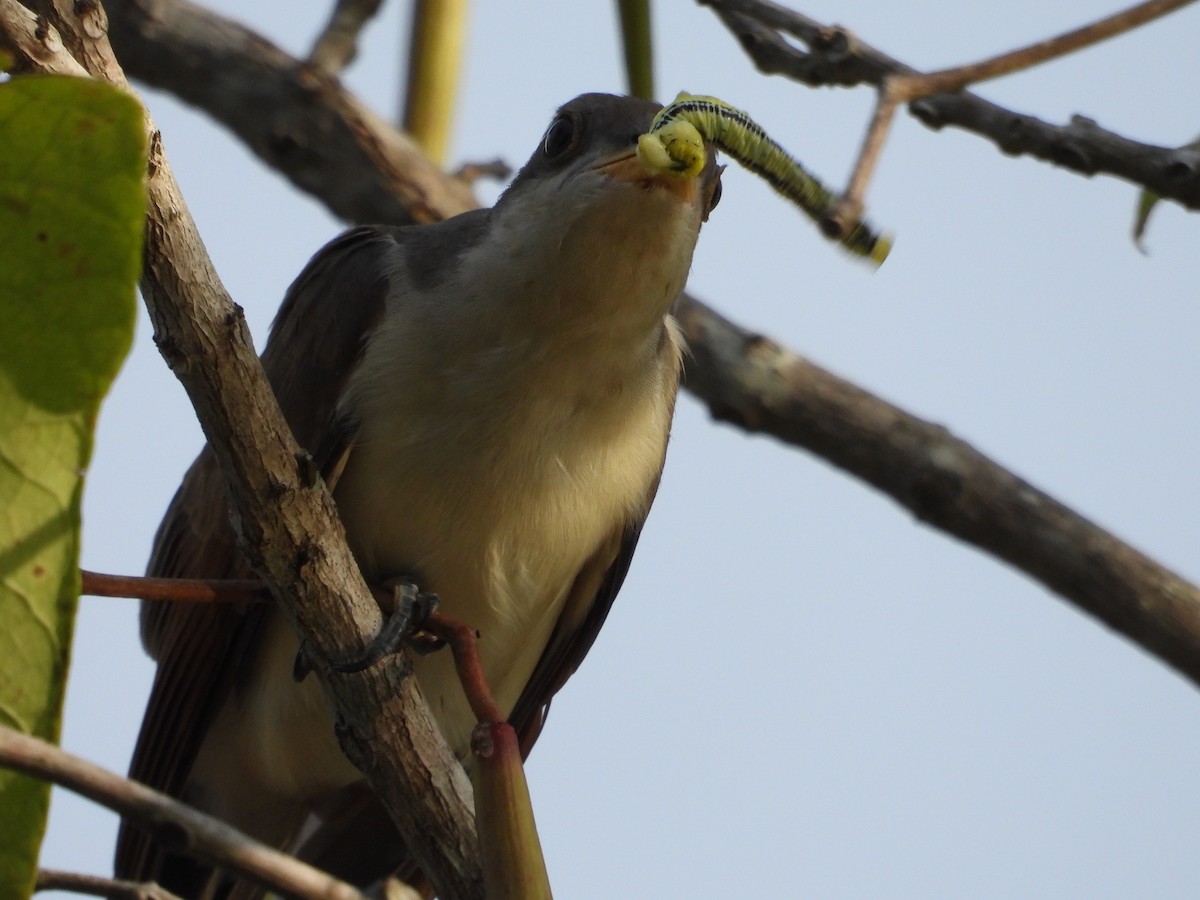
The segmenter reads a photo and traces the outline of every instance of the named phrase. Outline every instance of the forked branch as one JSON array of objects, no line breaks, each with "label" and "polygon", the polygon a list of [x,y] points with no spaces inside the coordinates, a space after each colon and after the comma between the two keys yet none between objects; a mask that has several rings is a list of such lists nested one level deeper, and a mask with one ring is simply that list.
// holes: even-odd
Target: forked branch
[{"label": "forked branch", "polygon": [[899,105],[943,93],[956,93],[968,86],[1026,69],[1064,56],[1130,30],[1189,4],[1194,0],[1147,0],[1140,4],[1077,29],[977,62],[928,73],[896,72],[887,76],[878,92],[875,110],[865,136],[847,188],[840,201],[827,217],[840,235],[861,219],[866,190],[889,133],[896,109]]},{"label": "forked branch", "polygon": [[[865,191],[899,103],[908,103],[911,113],[932,129],[955,126],[991,139],[1007,155],[1029,155],[1086,175],[1102,173],[1120,177],[1191,209],[1200,209],[1200,151],[1154,146],[1127,139],[1077,115],[1067,125],[1055,125],[1001,107],[964,90],[966,86],[1047,61],[1126,31],[1188,4],[1193,0],[1152,0],[1063,35],[976,63],[927,74],[920,73],[840,27],[826,25],[768,0],[697,0],[714,10],[762,72],[783,75],[810,86],[875,84],[880,95],[840,209],[829,219],[830,230],[837,230],[861,216]],[[804,42],[808,50],[798,48],[783,38],[785,34]]]}]

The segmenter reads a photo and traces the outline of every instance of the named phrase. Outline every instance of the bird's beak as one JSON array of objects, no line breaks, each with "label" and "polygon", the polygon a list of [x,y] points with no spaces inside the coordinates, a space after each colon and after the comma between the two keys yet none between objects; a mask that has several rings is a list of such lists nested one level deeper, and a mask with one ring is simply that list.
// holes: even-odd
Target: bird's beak
[{"label": "bird's beak", "polygon": [[599,160],[591,169],[618,182],[641,185],[648,189],[663,189],[675,196],[681,204],[692,206],[697,204],[699,184],[704,178],[704,174],[694,177],[682,177],[670,174],[650,174],[638,159],[635,150],[629,150],[607,155]]}]

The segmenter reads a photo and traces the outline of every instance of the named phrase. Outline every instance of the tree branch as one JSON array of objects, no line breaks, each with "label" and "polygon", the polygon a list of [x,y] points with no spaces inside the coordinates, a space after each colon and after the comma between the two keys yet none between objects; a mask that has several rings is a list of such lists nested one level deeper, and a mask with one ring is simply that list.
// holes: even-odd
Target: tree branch
[{"label": "tree branch", "polygon": [[1114,628],[1200,685],[1200,590],[1004,468],[938,425],[921,420],[822,369],[763,336],[746,331],[692,299],[678,313],[695,364],[687,367],[687,388],[702,398],[714,417],[809,450],[887,494],[921,520],[987,552],[1029,574],[1078,608]]},{"label": "tree branch", "polygon": [[928,73],[898,73],[892,77],[898,84],[893,90],[896,96],[906,101],[943,92],[956,92],[967,86],[1027,69],[1064,56],[1127,32],[1188,5],[1196,0],[1145,0],[1139,4],[1072,30],[977,62]]},{"label": "tree branch", "polygon": [[890,130],[895,110],[898,105],[948,92],[955,93],[970,85],[1045,63],[1130,30],[1178,9],[1195,0],[1147,0],[1140,4],[1066,33],[973,63],[928,73],[902,72],[889,74],[878,93],[875,112],[870,123],[848,185],[838,203],[826,216],[837,236],[845,233],[861,219],[866,189]]},{"label": "tree branch", "polygon": [[[467,779],[423,702],[405,657],[398,656],[357,675],[334,676],[323,660],[345,658],[363,650],[381,625],[381,616],[346,545],[343,530],[328,492],[305,475],[304,457],[285,422],[256,355],[241,311],[227,295],[206,253],[163,152],[161,138],[146,117],[151,133],[145,261],[141,287],[155,330],[156,343],[187,391],[225,478],[240,546],[251,564],[270,586],[278,605],[320,658],[319,674],[338,714],[343,749],[372,783],[426,875],[446,898],[481,897],[482,879]],[[120,73],[107,42],[101,7],[64,0],[44,4],[45,19],[34,20],[13,0],[0,0],[3,15],[0,45],[10,49],[26,70],[43,71],[59,64],[45,61],[68,55],[63,43],[91,74],[120,84]]]},{"label": "tree branch", "polygon": [[357,41],[362,28],[378,11],[383,0],[337,0],[328,22],[314,43],[309,55],[309,62],[325,71],[332,76],[338,75],[357,56]]},{"label": "tree branch", "polygon": [[[1000,107],[969,92],[935,94],[909,103],[909,111],[931,129],[954,126],[992,140],[1007,155],[1028,155],[1087,176],[1106,173],[1146,188],[1189,209],[1200,210],[1200,150],[1174,149],[1139,143],[1102,128],[1089,119],[1077,116],[1067,125],[1056,125]],[[872,84],[880,88],[891,75],[916,75],[916,71],[838,27],[824,25],[767,0],[698,0],[699,4],[711,7],[764,74],[779,74],[812,86]],[[807,52],[787,43],[781,32],[801,40],[808,48]]]},{"label": "tree branch", "polygon": [[34,892],[46,890],[58,890],[108,898],[108,900],[183,900],[177,896],[153,883],[133,882],[79,873],[46,869],[40,869],[38,874]]},{"label": "tree branch", "polygon": [[300,861],[260,843],[233,828],[167,796],[64,751],[50,743],[0,725],[0,765],[64,787],[110,809],[154,832],[159,839],[184,848],[190,853],[270,889],[313,900],[366,900],[357,889]]},{"label": "tree branch", "polygon": [[192,602],[235,602],[246,603],[272,600],[265,582],[255,579],[241,580],[227,579],[182,579],[113,575],[82,570],[82,595],[130,598],[157,601]]},{"label": "tree branch", "polygon": [[[677,308],[691,349],[685,386],[721,420],[801,446],[890,494],[928,523],[992,553],[1046,584],[1075,606],[1110,625],[1193,680],[1200,682],[1200,593],[1196,588],[946,433],[807,362],[766,339],[741,330],[686,294]],[[841,30],[826,28],[761,0],[729,0],[728,7],[753,7],[787,22],[789,32],[823,48],[820,69],[881,77],[904,67],[883,55],[857,44]],[[320,182],[318,198],[326,201],[354,191],[357,173],[334,165]],[[393,221],[403,215],[403,198],[390,196]],[[991,105],[962,93],[949,99],[967,101],[974,108]]]},{"label": "tree branch", "polygon": [[[236,23],[183,0],[107,0],[113,46],[128,74],[144,83],[168,91],[209,113],[242,139],[253,152],[307,193],[319,195],[330,171],[348,166],[352,191],[327,204],[342,219],[399,224],[437,220],[448,209],[460,212],[478,205],[466,184],[446,178],[409,137],[395,130],[353,97],[326,70],[292,57],[261,36]],[[397,218],[393,197],[403,197],[403,218]]]}]

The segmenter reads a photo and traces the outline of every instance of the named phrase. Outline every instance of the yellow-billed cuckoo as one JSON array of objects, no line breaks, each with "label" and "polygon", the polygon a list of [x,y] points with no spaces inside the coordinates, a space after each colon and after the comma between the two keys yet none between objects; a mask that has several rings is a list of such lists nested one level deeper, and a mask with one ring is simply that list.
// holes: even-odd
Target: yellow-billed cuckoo
[{"label": "yellow-billed cuckoo", "polygon": [[[426,226],[356,228],[317,253],[288,291],[261,359],[290,425],[326,473],[353,551],[369,584],[407,575],[441,597],[442,611],[479,629],[485,671],[499,703],[528,747],[540,728],[547,704],[589,650],[624,577],[661,474],[679,378],[681,345],[670,311],[685,284],[699,230],[719,195],[719,170],[711,158],[698,179],[647,174],[634,155],[636,142],[660,107],[647,101],[587,94],[560,108],[533,155],[494,207]],[[143,641],[159,666],[130,771],[134,778],[180,797],[272,845],[291,848],[338,793],[363,781],[339,750],[329,709],[316,679],[293,680],[297,641],[283,617],[270,606],[143,604]],[[157,534],[148,573],[174,577],[239,577],[249,573],[237,550],[212,455],[206,448],[189,471]],[[118,876],[158,881],[183,896],[222,895],[231,887],[200,865],[162,851],[139,829],[123,826],[117,849]],[[416,659],[416,676],[449,745],[465,758],[473,721],[446,651]],[[399,845],[374,808],[359,806],[336,823],[364,859],[321,858],[320,862],[352,878],[381,875],[370,868],[399,864]]]}]

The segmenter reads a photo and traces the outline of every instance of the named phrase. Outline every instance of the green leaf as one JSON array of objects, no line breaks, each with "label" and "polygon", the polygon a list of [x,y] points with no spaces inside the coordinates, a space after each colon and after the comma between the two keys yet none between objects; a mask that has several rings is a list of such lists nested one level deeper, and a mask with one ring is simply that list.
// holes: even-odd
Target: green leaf
[{"label": "green leaf", "polygon": [[[1161,196],[1147,189],[1143,189],[1139,194],[1133,231],[1133,240],[1138,250],[1144,254],[1149,253],[1143,241],[1149,217],[1156,204],[1161,200]],[[1178,149],[1187,149],[1200,150],[1200,136],[1195,140]]]},{"label": "green leaf", "polygon": [[[145,210],[146,141],[141,108],[133,98],[104,84],[81,79],[29,77],[0,84],[0,323],[0,509],[0,723],[57,743],[79,586],[78,563],[82,479],[90,458],[97,410],[131,344]],[[0,769],[0,899],[29,896],[48,808],[49,785]]]},{"label": "green leaf", "polygon": [[1154,207],[1161,199],[1160,195],[1144,188],[1139,194],[1133,233],[1133,240],[1138,250],[1144,254],[1148,254],[1143,238],[1150,214]]}]

